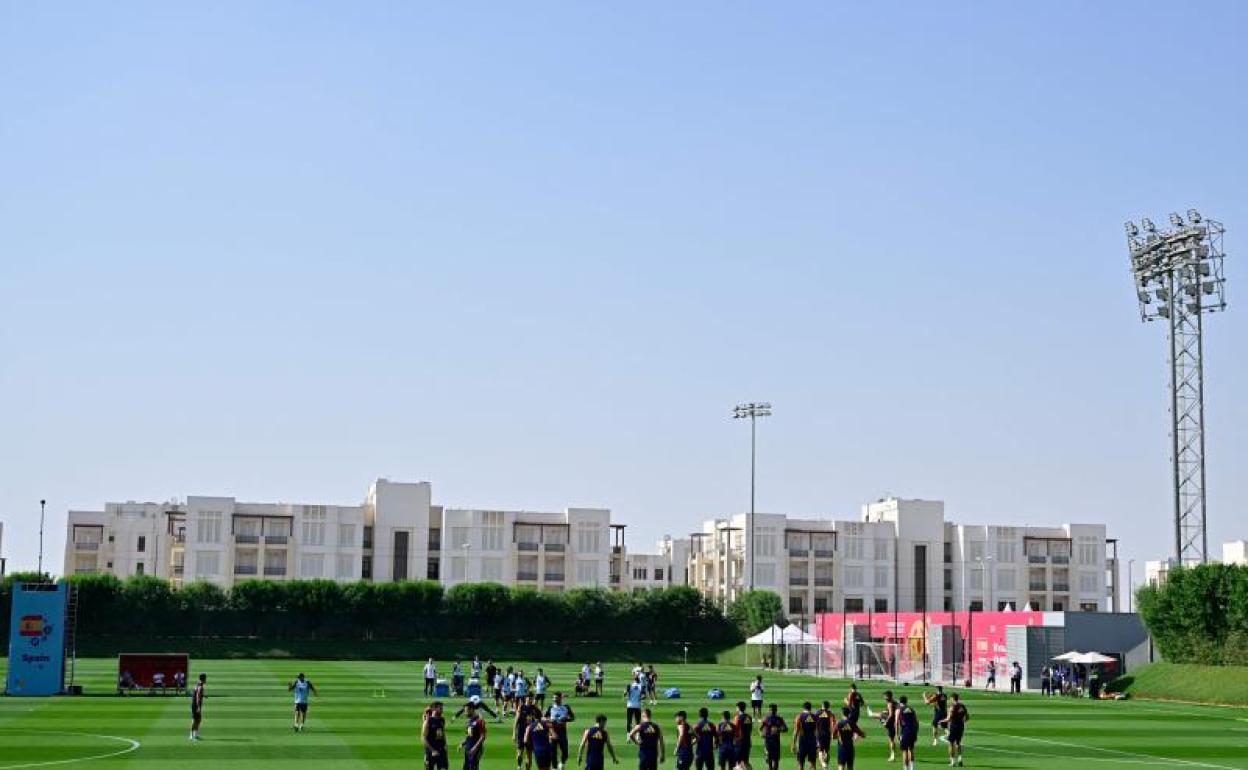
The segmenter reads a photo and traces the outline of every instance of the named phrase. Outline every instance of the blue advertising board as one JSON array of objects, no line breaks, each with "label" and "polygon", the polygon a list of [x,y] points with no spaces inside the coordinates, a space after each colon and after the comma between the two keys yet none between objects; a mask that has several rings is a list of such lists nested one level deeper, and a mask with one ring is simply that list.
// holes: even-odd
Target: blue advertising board
[{"label": "blue advertising board", "polygon": [[63,690],[65,621],[68,586],[62,585],[31,585],[15,584],[13,594],[6,694],[13,696],[44,696],[58,694]]}]

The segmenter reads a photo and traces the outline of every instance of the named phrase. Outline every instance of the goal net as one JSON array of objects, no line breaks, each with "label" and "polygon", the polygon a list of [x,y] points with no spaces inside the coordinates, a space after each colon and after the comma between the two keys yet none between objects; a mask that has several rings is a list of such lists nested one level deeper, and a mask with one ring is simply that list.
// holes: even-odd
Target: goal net
[{"label": "goal net", "polygon": [[886,642],[856,642],[852,648],[852,656],[849,661],[851,671],[860,679],[882,679],[900,682],[922,682],[926,680],[926,663],[921,649],[914,649],[914,645],[906,643]]}]

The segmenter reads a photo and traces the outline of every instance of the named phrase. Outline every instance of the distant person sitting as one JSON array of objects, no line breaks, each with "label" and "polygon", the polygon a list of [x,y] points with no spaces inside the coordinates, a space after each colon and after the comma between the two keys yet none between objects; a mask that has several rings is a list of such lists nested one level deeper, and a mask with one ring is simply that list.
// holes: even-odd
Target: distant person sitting
[{"label": "distant person sitting", "polygon": [[156,689],[160,689],[163,693],[167,691],[166,685],[165,674],[162,672],[156,672],[152,675],[151,686],[151,692],[154,693]]},{"label": "distant person sitting", "polygon": [[179,695],[186,689],[186,676],[185,672],[179,671],[174,674],[173,680],[174,682],[175,694]]},{"label": "distant person sitting", "polygon": [[122,672],[119,678],[118,688],[120,693],[125,694],[126,691],[136,689],[136,685],[132,673],[128,670]]}]

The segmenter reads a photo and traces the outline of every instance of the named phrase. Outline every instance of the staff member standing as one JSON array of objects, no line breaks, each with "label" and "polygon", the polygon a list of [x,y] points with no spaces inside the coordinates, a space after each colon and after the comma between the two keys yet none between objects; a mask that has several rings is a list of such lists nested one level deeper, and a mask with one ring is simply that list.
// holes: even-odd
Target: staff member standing
[{"label": "staff member standing", "polygon": [[199,729],[202,718],[202,710],[205,693],[206,674],[201,673],[198,678],[198,682],[192,694],[191,701],[191,709],[192,721],[190,731],[190,739],[196,741],[200,740]]},{"label": "staff member standing", "polygon": [[429,696],[433,696],[435,691],[435,684],[437,672],[433,658],[429,658],[423,668],[424,684],[424,695]]}]

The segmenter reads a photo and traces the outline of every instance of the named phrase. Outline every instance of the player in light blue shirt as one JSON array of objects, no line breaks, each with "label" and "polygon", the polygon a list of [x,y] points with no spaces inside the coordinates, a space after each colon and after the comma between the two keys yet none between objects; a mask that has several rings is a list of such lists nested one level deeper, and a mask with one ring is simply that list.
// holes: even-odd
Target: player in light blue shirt
[{"label": "player in light blue shirt", "polygon": [[306,719],[310,694],[319,694],[314,685],[306,677],[301,671],[294,682],[288,686],[288,691],[294,691],[294,731],[302,732]]},{"label": "player in light blue shirt", "polygon": [[549,680],[542,668],[538,668],[534,681],[534,697],[536,704],[540,707],[544,707],[545,695],[547,689],[549,685]]},{"label": "player in light blue shirt", "polygon": [[645,693],[645,687],[642,683],[640,675],[633,680],[626,690],[626,729],[631,732],[634,722],[640,725],[642,705]]}]

